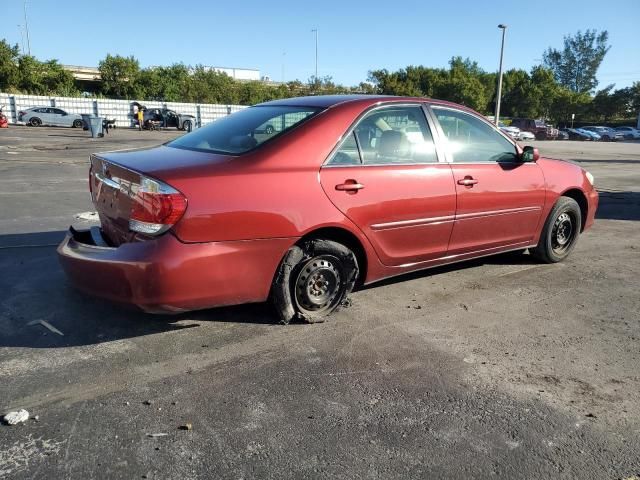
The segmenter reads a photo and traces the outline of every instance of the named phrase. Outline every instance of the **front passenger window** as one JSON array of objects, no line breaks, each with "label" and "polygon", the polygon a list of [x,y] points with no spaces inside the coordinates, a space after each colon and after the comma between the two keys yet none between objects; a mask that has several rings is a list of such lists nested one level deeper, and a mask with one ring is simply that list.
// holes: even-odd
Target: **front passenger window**
[{"label": "front passenger window", "polygon": [[432,108],[440,124],[446,138],[446,145],[454,162],[465,163],[475,163],[492,161],[499,162],[517,162],[516,148],[512,143],[499,133],[490,125],[473,115],[456,110],[441,108]]}]

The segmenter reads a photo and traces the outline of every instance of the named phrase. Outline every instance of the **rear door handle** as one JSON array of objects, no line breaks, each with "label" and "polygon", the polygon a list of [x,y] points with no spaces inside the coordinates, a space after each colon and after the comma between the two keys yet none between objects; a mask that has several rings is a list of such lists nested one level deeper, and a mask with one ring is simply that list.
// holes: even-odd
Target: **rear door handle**
[{"label": "rear door handle", "polygon": [[339,191],[345,191],[352,194],[357,192],[359,190],[363,189],[365,186],[353,179],[347,179],[344,183],[336,185],[335,189]]},{"label": "rear door handle", "polygon": [[459,185],[463,185],[468,187],[472,187],[474,185],[478,183],[478,180],[472,178],[474,177],[472,177],[468,176],[463,179],[458,180],[457,182]]}]

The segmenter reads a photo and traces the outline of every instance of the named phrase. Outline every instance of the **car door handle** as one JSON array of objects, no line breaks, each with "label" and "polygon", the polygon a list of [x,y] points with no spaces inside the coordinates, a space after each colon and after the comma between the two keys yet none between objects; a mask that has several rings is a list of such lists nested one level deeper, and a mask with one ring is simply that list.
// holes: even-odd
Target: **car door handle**
[{"label": "car door handle", "polygon": [[347,179],[344,183],[336,185],[335,189],[339,191],[345,191],[349,193],[357,193],[357,191],[362,189],[366,186],[352,179]]},{"label": "car door handle", "polygon": [[471,178],[473,177],[468,176],[463,179],[458,180],[457,182],[459,185],[463,185],[468,187],[472,187],[474,185],[478,183],[478,180]]}]

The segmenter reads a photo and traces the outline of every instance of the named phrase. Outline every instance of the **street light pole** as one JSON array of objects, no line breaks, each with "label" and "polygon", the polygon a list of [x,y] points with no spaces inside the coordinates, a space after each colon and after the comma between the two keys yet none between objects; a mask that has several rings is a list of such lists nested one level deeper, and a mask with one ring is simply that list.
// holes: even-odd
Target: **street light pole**
[{"label": "street light pole", "polygon": [[29,29],[28,25],[27,14],[27,0],[24,0],[24,15],[25,27],[27,39],[27,43],[28,55],[31,56],[30,41]]},{"label": "street light pole", "polygon": [[316,83],[317,85],[318,77],[318,31],[319,30],[315,29],[310,30],[315,34],[315,72],[314,83]]},{"label": "street light pole", "polygon": [[19,29],[21,37],[21,49],[23,56],[25,53],[24,36],[24,32],[22,28],[22,25],[18,24],[17,26]]},{"label": "street light pole", "polygon": [[502,29],[502,39],[500,57],[498,86],[496,106],[495,117],[495,124],[497,127],[499,123],[501,100],[502,85],[503,71],[503,56],[504,48],[505,36],[507,25],[503,24],[499,24],[498,28]]}]

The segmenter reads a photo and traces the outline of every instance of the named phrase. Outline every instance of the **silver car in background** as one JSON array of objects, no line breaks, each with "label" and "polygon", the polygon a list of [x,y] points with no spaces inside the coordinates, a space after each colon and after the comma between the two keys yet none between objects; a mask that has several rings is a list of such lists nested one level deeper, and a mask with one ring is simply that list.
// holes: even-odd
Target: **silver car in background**
[{"label": "silver car in background", "polygon": [[603,126],[587,126],[581,128],[588,131],[593,132],[599,135],[602,141],[616,141],[624,139],[624,135],[620,132],[617,131],[612,128]]},{"label": "silver car in background", "polygon": [[640,139],[640,130],[630,126],[621,126],[623,127],[619,127],[615,128],[616,131],[622,134],[625,139],[630,140],[636,140]]},{"label": "silver car in background", "polygon": [[18,113],[18,120],[26,124],[34,127],[43,125],[54,126],[63,126],[77,128],[83,128],[83,123],[81,115],[73,113],[68,113],[60,108],[52,107],[33,107]]}]

